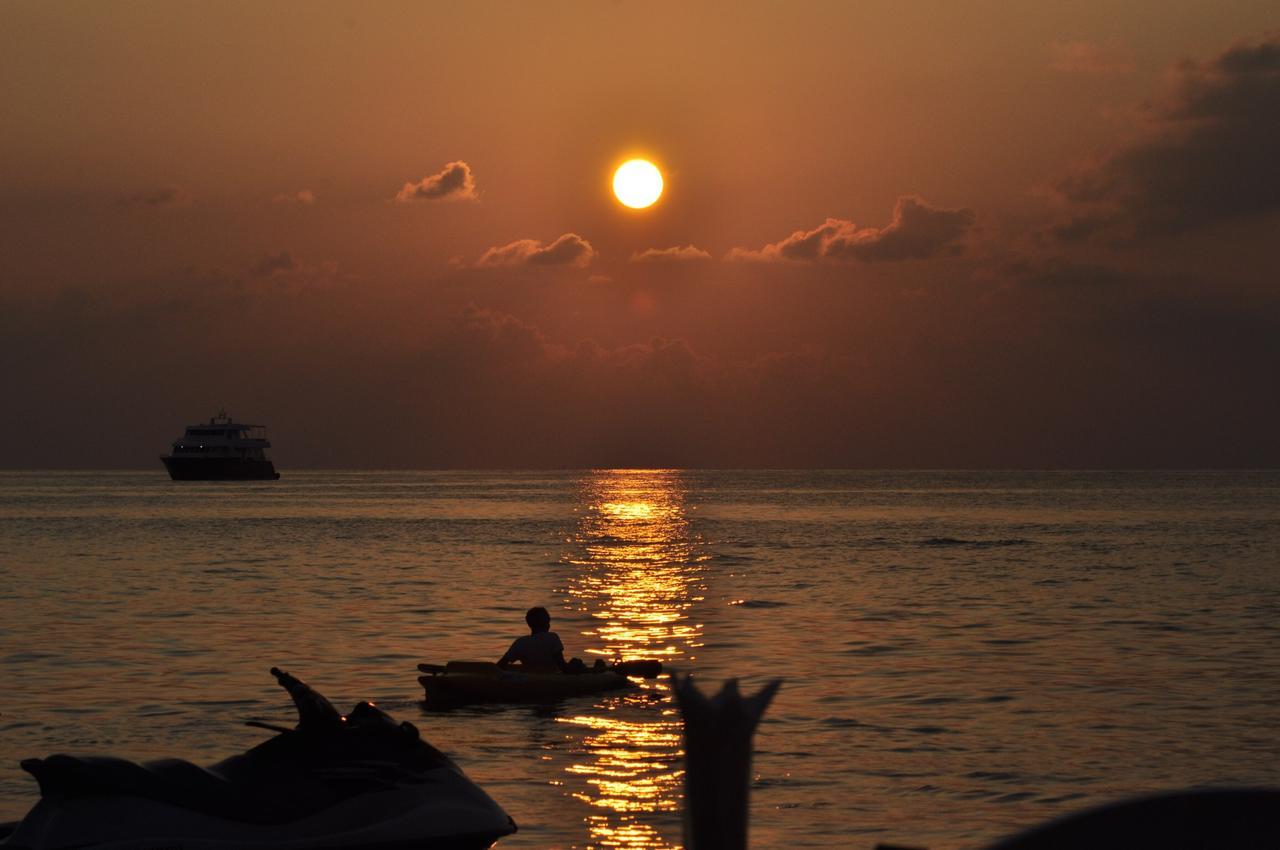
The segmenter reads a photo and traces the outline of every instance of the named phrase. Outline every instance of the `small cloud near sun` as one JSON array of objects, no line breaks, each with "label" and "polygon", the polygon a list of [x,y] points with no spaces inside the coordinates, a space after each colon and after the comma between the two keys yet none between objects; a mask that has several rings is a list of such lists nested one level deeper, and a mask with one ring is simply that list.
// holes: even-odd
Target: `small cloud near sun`
[{"label": "small cloud near sun", "polygon": [[766,262],[789,261],[797,262],[858,260],[863,262],[896,261],[958,255],[963,252],[962,241],[976,222],[976,214],[969,208],[947,209],[933,207],[917,195],[898,198],[891,222],[883,228],[860,228],[849,220],[829,218],[820,227],[807,231],[795,231],[791,236],[757,250],[735,247],[724,258],[730,261]]},{"label": "small cloud near sun", "polygon": [[425,177],[420,182],[407,182],[394,199],[400,203],[407,203],[419,201],[475,201],[479,199],[471,167],[465,161],[454,161],[449,163],[438,173]]},{"label": "small cloud near sun", "polygon": [[630,261],[636,263],[678,263],[708,261],[712,259],[711,254],[690,244],[685,246],[676,246],[663,249],[652,248],[631,254]]},{"label": "small cloud near sun", "polygon": [[315,193],[310,190],[305,189],[290,193],[280,193],[275,195],[272,199],[273,203],[282,204],[302,204],[307,205],[316,203],[317,198]]},{"label": "small cloud near sun", "polygon": [[574,233],[566,233],[548,244],[535,239],[524,239],[487,249],[476,262],[475,266],[480,268],[522,266],[528,265],[585,267],[595,258],[596,252],[588,241]]}]

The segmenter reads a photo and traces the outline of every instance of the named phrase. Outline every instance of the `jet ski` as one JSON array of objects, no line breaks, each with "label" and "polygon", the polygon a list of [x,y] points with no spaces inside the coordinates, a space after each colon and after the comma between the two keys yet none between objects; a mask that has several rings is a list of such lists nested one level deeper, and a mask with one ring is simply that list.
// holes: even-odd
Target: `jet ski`
[{"label": "jet ski", "polygon": [[630,661],[574,673],[527,671],[518,666],[501,667],[491,662],[467,661],[451,661],[444,665],[423,663],[417,666],[423,675],[417,679],[424,689],[428,707],[445,708],[464,704],[483,703],[554,703],[569,698],[636,687],[628,676],[654,678],[661,673],[662,667],[659,661]]},{"label": "jet ski", "polygon": [[40,784],[41,799],[0,843],[6,849],[161,847],[203,850],[230,848],[435,848],[455,850],[490,847],[498,838],[516,832],[516,823],[445,755],[422,739],[412,723],[399,723],[367,701],[343,717],[324,696],[288,673],[272,668],[271,672],[291,696],[300,716],[296,729],[249,722],[280,733],[248,751],[206,768],[176,758],[140,764],[115,758],[56,755],[20,763]]}]

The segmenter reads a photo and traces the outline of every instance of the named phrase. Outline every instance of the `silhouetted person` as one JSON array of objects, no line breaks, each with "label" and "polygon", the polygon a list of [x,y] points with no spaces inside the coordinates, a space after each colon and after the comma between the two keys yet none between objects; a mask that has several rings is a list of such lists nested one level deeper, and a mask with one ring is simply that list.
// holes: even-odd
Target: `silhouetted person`
[{"label": "silhouetted person", "polygon": [[563,653],[564,647],[558,635],[550,630],[551,617],[545,608],[539,606],[528,609],[525,618],[531,633],[516,639],[504,655],[497,663],[503,667],[518,663],[525,669],[538,672],[571,672],[570,664],[566,662]]}]

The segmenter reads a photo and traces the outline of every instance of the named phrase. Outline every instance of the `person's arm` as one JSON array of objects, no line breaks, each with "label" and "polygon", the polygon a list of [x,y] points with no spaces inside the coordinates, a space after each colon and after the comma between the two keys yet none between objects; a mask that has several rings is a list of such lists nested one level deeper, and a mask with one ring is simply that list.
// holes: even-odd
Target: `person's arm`
[{"label": "person's arm", "polygon": [[520,660],[517,650],[518,641],[516,640],[496,664],[500,667],[506,667]]},{"label": "person's arm", "polygon": [[569,672],[569,666],[564,657],[564,651],[563,644],[559,639],[557,634],[556,639],[558,646],[555,655],[555,662],[557,667],[561,673],[565,673]]}]

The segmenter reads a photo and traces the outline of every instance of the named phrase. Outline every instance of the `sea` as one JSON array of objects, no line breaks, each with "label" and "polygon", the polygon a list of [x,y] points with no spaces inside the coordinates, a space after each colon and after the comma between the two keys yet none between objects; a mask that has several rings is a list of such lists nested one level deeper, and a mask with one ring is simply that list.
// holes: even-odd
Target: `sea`
[{"label": "sea", "polygon": [[525,609],[545,605],[569,655],[585,659],[657,659],[712,692],[732,678],[746,694],[783,680],[756,734],[751,784],[751,844],[756,848],[905,846],[972,849],[1056,816],[1137,794],[1192,787],[1280,785],[1280,472],[958,472],[598,470],[554,472],[436,472],[284,471],[279,482],[174,483],[156,471],[2,472],[0,480],[0,821],[19,819],[37,798],[36,783],[18,767],[19,759],[61,752],[216,762],[270,736],[244,720],[291,724],[293,707],[267,671],[277,665],[315,686],[343,710],[364,699],[415,725],[514,817],[520,828],[500,848],[677,848],[682,843],[682,728],[665,676],[631,690],[544,706],[479,706],[439,712],[423,705],[417,663],[497,659],[524,628]]}]

